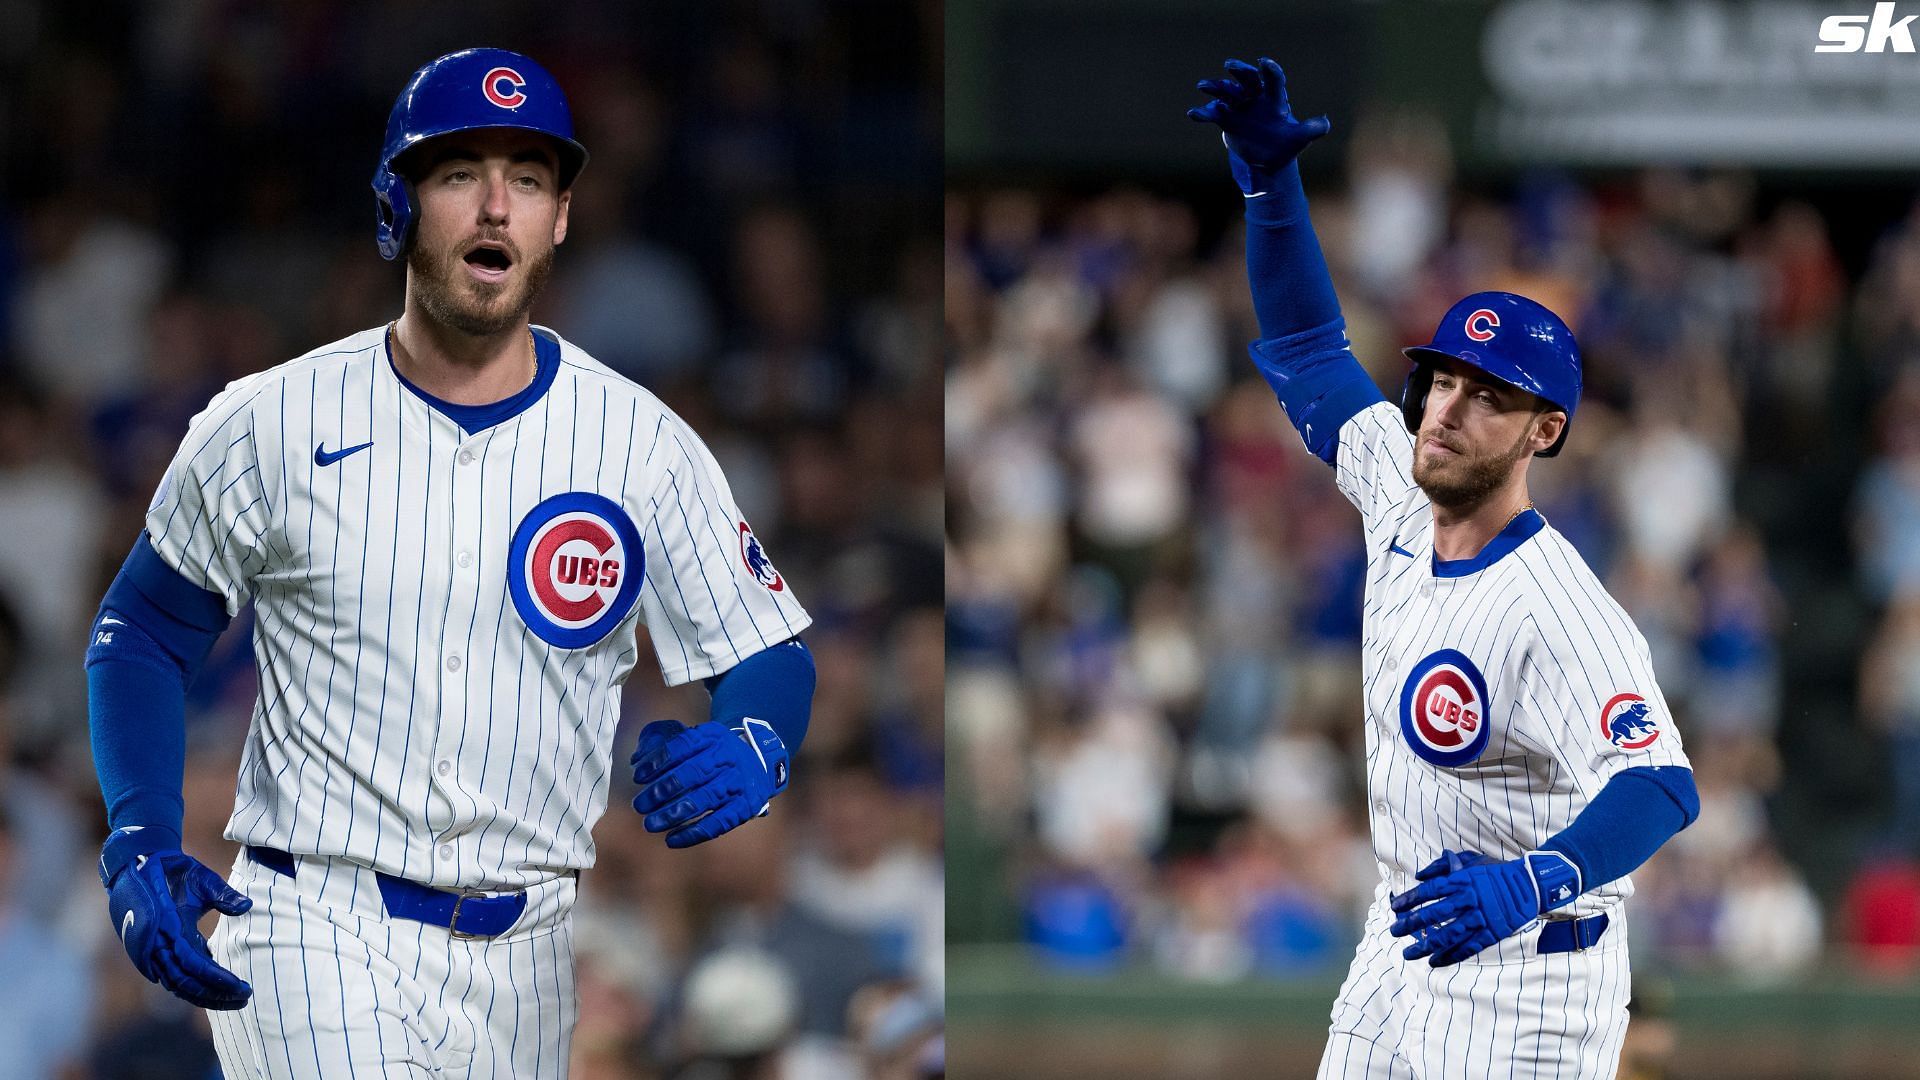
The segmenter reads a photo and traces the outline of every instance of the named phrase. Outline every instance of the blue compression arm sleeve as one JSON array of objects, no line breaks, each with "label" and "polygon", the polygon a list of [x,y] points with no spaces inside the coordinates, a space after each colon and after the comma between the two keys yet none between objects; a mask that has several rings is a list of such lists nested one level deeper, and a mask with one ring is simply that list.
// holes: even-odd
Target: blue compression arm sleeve
[{"label": "blue compression arm sleeve", "polygon": [[768,722],[780,737],[790,755],[796,753],[807,731],[817,672],[810,653],[797,637],[752,655],[727,671],[704,682],[712,696],[709,719],[733,723],[748,715]]},{"label": "blue compression arm sleeve", "polygon": [[1697,818],[1701,808],[1690,768],[1646,766],[1629,769],[1614,776],[1566,829],[1547,840],[1540,847],[1565,854],[1580,869],[1582,888],[1588,890],[1624,876],[1640,866],[1669,839]]},{"label": "blue compression arm sleeve", "polygon": [[1344,322],[1324,256],[1312,225],[1297,162],[1278,173],[1271,191],[1245,199],[1247,267],[1256,313],[1263,338],[1285,338],[1321,326],[1342,333]]},{"label": "blue compression arm sleeve", "polygon": [[155,831],[159,846],[179,847],[183,814],[182,784],[185,754],[185,687],[229,620],[222,597],[193,585],[160,559],[143,532],[103,600],[86,655],[89,722],[94,761],[112,830],[135,824]]},{"label": "blue compression arm sleeve", "polygon": [[1352,354],[1328,267],[1311,223],[1297,164],[1288,164],[1267,193],[1246,199],[1246,234],[1248,274],[1262,339],[1251,347],[1251,355],[1311,451],[1330,464],[1336,460],[1339,428],[1356,413],[1384,399]]}]

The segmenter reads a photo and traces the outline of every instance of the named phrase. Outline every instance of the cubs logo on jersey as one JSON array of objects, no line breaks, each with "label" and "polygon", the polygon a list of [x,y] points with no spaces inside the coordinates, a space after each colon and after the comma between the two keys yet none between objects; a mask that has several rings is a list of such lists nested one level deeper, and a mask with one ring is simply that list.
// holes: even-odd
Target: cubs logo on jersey
[{"label": "cubs logo on jersey", "polygon": [[1629,692],[1617,694],[1607,702],[1601,711],[1600,720],[1601,732],[1612,744],[1623,750],[1638,750],[1648,746],[1658,739],[1660,730],[1651,713],[1651,708],[1641,695]]},{"label": "cubs logo on jersey", "polygon": [[583,492],[569,492],[547,498],[526,515],[515,529],[509,555],[509,588],[516,609],[530,630],[555,647],[574,649],[588,646],[602,639],[632,611],[644,576],[644,554],[638,531],[622,507],[601,495]]},{"label": "cubs logo on jersey", "polygon": [[1491,735],[1488,720],[1489,695],[1484,677],[1470,658],[1455,649],[1442,649],[1428,655],[1412,667],[1401,694],[1401,728],[1410,748],[1420,758],[1435,765],[1451,767],[1473,761],[1485,748]]},{"label": "cubs logo on jersey", "polygon": [[738,526],[743,561],[755,578],[771,592],[780,592],[784,590],[784,580],[771,563],[760,543],[748,524],[743,521]]}]

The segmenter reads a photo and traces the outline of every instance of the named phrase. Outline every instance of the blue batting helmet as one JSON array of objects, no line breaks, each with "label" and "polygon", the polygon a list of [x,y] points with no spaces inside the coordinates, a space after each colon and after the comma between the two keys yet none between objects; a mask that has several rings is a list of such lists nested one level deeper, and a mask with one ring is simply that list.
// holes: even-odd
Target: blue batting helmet
[{"label": "blue batting helmet", "polygon": [[588,159],[587,151],[575,138],[568,103],[552,74],[523,54],[500,49],[476,48],[453,52],[432,61],[415,72],[391,109],[381,157],[372,182],[378,206],[377,238],[381,255],[389,261],[402,255],[411,234],[415,212],[408,180],[396,162],[424,141],[454,132],[490,128],[517,128],[548,135],[555,142],[560,161],[558,181],[562,190],[570,186]]},{"label": "blue batting helmet", "polygon": [[1436,359],[1452,359],[1464,362],[1505,383],[1534,394],[1567,414],[1569,423],[1554,444],[1537,455],[1550,458],[1560,451],[1581,394],[1580,352],[1571,331],[1561,319],[1539,303],[1511,293],[1490,291],[1472,294],[1454,304],[1441,321],[1430,344],[1402,350],[1415,364],[1406,381],[1401,406],[1409,431],[1419,431]]}]

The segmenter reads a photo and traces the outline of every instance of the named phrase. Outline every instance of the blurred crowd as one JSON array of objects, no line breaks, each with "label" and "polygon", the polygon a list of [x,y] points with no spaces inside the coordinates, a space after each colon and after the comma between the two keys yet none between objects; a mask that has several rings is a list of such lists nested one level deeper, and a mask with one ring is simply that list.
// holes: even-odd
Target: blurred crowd
[{"label": "blurred crowd", "polygon": [[[1337,976],[1378,878],[1363,810],[1359,519],[1304,447],[1244,352],[1259,333],[1251,311],[1238,202],[1222,163],[1217,184],[1176,195],[1122,188],[1089,195],[994,185],[950,190],[946,205],[950,907],[956,941],[1023,940],[1053,963],[1088,970],[1147,964],[1195,978]],[[1484,288],[1524,293],[1565,315],[1585,354],[1585,392],[1564,455],[1529,470],[1534,499],[1629,611],[1650,644],[1661,686],[1683,731],[1704,806],[1700,818],[1636,874],[1629,911],[1638,971],[1705,972],[1763,983],[1850,961],[1856,969],[1911,975],[1920,964],[1920,210],[1864,223],[1731,170],[1651,170],[1602,177],[1528,171],[1491,183],[1457,178],[1442,131],[1418,116],[1381,115],[1359,127],[1308,194],[1357,356],[1396,401],[1407,367],[1399,348],[1424,341],[1458,297]],[[1842,259],[1830,226],[1838,213],[1864,235],[1855,259]]]},{"label": "blurred crowd", "polygon": [[[370,181],[388,107],[413,68],[450,49],[488,43],[532,53],[566,86],[591,162],[575,191],[571,233],[533,317],[655,391],[707,438],[766,548],[817,620],[805,636],[820,671],[810,733],[772,815],[700,848],[672,853],[640,827],[618,768],[576,916],[580,1013],[571,1075],[588,1079],[892,1080],[937,1075],[942,1067],[942,522],[936,178],[939,172],[938,5],[861,0],[825,5],[745,0],[636,8],[612,3],[462,4],[452,24],[420,5],[349,0],[270,6],[115,0],[99,5],[0,5],[0,705],[0,1079],[215,1076],[205,1018],[139,978],[112,935],[94,862],[106,823],[89,756],[82,655],[88,623],[189,420],[223,384],[400,314],[403,271],[377,257]],[[255,689],[247,615],[221,641],[189,693],[186,850],[222,870],[236,849],[222,838]],[[614,758],[652,718],[704,719],[707,697],[698,687],[664,690],[643,641]]]}]

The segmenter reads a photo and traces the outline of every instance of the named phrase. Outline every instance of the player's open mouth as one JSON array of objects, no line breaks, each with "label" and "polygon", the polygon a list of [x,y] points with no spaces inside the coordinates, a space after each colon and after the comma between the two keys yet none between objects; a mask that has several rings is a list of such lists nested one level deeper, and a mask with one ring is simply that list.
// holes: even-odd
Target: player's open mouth
[{"label": "player's open mouth", "polygon": [[513,261],[511,256],[502,245],[492,242],[484,242],[469,250],[463,258],[473,277],[483,282],[496,283],[504,280]]}]

